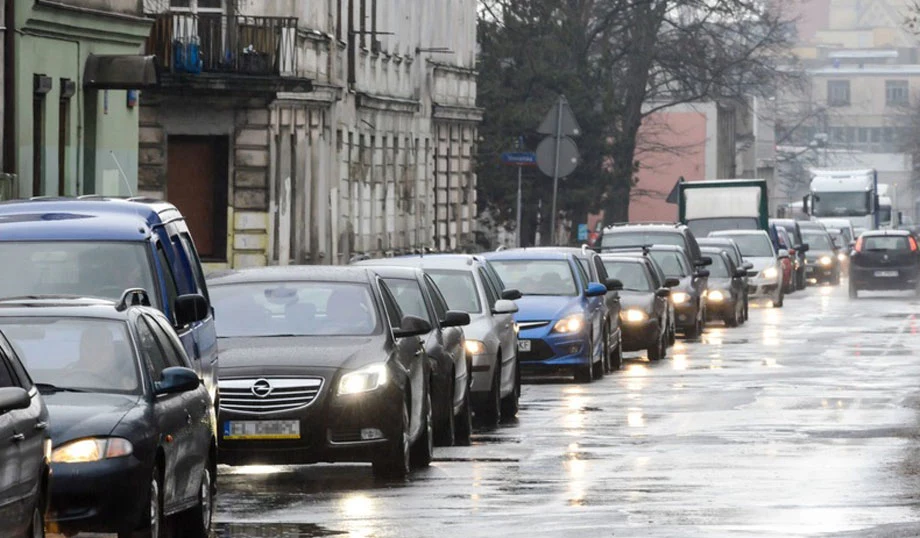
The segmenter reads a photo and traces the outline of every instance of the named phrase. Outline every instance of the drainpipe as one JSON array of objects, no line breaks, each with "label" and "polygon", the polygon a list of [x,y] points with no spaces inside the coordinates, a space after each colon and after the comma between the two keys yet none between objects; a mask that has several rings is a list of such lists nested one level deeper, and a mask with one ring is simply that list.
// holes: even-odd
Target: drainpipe
[{"label": "drainpipe", "polygon": [[15,67],[16,63],[15,46],[15,0],[5,0],[4,4],[5,32],[3,37],[4,43],[4,80],[3,89],[4,93],[3,102],[4,111],[3,132],[3,172],[15,173],[17,169],[16,164],[16,154],[14,150],[16,146],[15,119]]}]

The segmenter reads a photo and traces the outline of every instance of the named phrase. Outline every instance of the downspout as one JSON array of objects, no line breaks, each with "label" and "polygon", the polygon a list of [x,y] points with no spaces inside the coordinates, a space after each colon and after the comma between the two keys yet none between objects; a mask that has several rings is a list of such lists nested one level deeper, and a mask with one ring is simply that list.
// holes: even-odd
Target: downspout
[{"label": "downspout", "polygon": [[4,95],[3,101],[4,111],[3,138],[3,171],[9,173],[15,173],[17,169],[16,164],[16,152],[15,113],[15,76],[16,72],[15,37],[14,31],[15,27],[15,0],[4,0],[4,17],[6,29],[3,37],[4,43],[4,83],[3,87]]}]

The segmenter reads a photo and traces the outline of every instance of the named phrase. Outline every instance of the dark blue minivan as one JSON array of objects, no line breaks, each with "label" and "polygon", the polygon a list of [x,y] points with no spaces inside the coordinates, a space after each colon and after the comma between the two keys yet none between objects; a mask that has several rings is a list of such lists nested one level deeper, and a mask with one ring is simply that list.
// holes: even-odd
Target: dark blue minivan
[{"label": "dark blue minivan", "polygon": [[43,198],[0,203],[0,298],[56,295],[60,296],[97,297],[118,301],[129,288],[146,289],[153,306],[162,311],[172,323],[196,369],[205,382],[213,402],[216,397],[218,352],[213,314],[199,257],[184,218],[172,204],[146,198],[121,199],[88,196],[79,198]]}]

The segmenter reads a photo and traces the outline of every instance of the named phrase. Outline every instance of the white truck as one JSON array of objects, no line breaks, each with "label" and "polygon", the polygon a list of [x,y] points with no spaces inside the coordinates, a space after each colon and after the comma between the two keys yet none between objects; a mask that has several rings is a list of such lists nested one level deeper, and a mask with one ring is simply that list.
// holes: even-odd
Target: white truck
[{"label": "white truck", "polygon": [[819,222],[823,218],[845,218],[850,221],[857,235],[864,231],[879,229],[881,213],[876,169],[811,169],[812,178],[809,194],[804,197],[803,204],[810,216]]}]

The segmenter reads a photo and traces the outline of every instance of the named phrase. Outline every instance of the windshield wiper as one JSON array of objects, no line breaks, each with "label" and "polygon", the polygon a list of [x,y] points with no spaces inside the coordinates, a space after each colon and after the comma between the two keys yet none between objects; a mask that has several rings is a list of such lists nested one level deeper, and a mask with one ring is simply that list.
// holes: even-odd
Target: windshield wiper
[{"label": "windshield wiper", "polygon": [[62,392],[83,393],[88,392],[87,390],[74,388],[70,387],[61,387],[48,383],[34,383],[40,392],[44,392],[53,393]]}]

